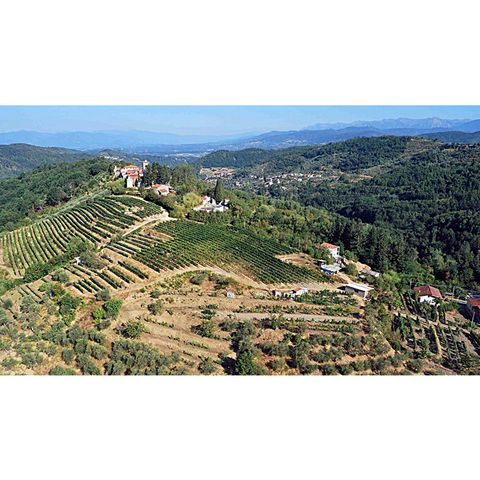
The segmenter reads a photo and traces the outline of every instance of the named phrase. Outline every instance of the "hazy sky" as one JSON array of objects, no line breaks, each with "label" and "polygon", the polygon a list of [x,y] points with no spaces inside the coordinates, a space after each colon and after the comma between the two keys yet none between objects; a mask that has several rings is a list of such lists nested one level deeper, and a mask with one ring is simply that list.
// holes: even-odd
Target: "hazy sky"
[{"label": "hazy sky", "polygon": [[142,130],[183,134],[210,134],[217,135],[262,132],[273,130],[299,129],[319,122],[349,122],[357,120],[370,120],[401,117],[418,118],[432,117],[469,119],[480,118],[480,106],[313,106],[77,106],[0,106],[0,131],[32,130],[46,132],[112,130]]}]

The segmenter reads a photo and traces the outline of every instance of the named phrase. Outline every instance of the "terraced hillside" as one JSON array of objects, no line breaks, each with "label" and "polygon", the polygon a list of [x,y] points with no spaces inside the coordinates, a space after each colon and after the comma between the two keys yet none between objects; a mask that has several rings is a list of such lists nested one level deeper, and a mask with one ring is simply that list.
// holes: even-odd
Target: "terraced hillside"
[{"label": "terraced hillside", "polygon": [[121,255],[132,258],[158,272],[162,272],[201,265],[205,267],[217,267],[243,274],[266,284],[324,281],[324,277],[317,272],[281,261],[276,256],[291,253],[291,249],[271,240],[259,237],[246,230],[238,229],[222,225],[202,224],[186,220],[159,223],[150,235],[137,232],[110,243],[109,248]]},{"label": "terraced hillside", "polygon": [[0,237],[0,242],[2,257],[2,262],[16,277],[21,277],[30,266],[45,263],[65,252],[70,241],[74,238],[79,238],[91,242],[97,246],[101,246],[115,236],[121,234],[139,222],[150,216],[160,214],[164,211],[155,205],[134,197],[126,198],[120,197],[96,196],[58,210],[54,215],[46,216],[36,223],[7,233]]}]

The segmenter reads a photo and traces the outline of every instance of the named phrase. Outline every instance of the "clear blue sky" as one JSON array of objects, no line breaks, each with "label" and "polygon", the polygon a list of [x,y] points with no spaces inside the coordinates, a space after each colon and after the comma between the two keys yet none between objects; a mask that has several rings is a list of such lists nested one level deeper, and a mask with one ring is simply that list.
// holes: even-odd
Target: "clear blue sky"
[{"label": "clear blue sky", "polygon": [[299,129],[316,123],[331,122],[349,122],[357,120],[371,120],[402,117],[417,118],[435,117],[469,119],[480,118],[480,106],[242,106],[0,106],[0,131],[32,130],[44,132],[112,130],[142,130],[182,134],[202,134],[217,135],[262,132],[273,130]]}]

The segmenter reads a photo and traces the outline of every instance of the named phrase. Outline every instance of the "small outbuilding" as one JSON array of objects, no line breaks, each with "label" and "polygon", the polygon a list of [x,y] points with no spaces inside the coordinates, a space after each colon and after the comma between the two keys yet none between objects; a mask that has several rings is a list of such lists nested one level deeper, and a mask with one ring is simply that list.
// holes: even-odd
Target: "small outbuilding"
[{"label": "small outbuilding", "polygon": [[340,265],[336,263],[337,264],[325,265],[321,265],[321,267],[320,267],[322,272],[327,274],[328,275],[333,275],[339,273],[341,267]]},{"label": "small outbuilding", "polygon": [[277,289],[273,290],[272,294],[277,298],[293,298],[308,293],[308,288],[300,287],[292,289]]},{"label": "small outbuilding", "polygon": [[360,272],[365,276],[372,276],[370,277],[378,278],[380,275],[380,273],[372,270],[370,269],[365,269]]},{"label": "small outbuilding", "polygon": [[367,299],[370,291],[374,288],[367,285],[366,285],[358,283],[351,283],[346,285],[345,285],[344,289],[346,292],[350,292],[355,294],[364,299]]}]

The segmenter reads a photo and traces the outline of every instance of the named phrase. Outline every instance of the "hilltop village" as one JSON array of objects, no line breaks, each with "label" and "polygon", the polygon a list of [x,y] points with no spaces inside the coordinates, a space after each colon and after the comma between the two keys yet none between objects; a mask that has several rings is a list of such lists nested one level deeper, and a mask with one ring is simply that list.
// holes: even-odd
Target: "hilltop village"
[{"label": "hilltop village", "polygon": [[[114,166],[114,178],[120,178],[124,180],[124,185],[126,189],[137,189],[141,187],[157,192],[161,196],[175,195],[175,190],[168,184],[163,184],[153,183],[148,186],[144,180],[146,175],[146,171],[149,164],[148,160],[143,160],[141,167],[136,165],[118,166]],[[217,202],[213,197],[206,195],[201,198],[200,203],[193,207],[194,212],[195,211],[210,213],[221,213],[228,210],[229,199],[223,199]]]}]

